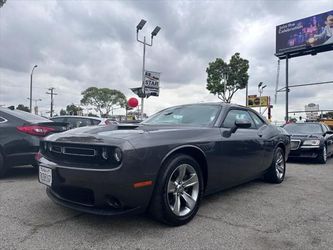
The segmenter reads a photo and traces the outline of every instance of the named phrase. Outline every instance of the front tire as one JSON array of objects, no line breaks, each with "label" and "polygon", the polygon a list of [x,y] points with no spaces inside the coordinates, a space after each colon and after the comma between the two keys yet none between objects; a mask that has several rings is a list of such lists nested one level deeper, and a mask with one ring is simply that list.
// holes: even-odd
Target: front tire
[{"label": "front tire", "polygon": [[4,161],[4,157],[0,151],[0,178],[4,177],[7,171],[7,168]]},{"label": "front tire", "polygon": [[264,176],[264,179],[269,182],[279,184],[277,183],[281,183],[284,179],[286,171],[286,166],[285,155],[284,151],[281,147],[277,147],[274,153],[274,155],[272,163],[268,171]]},{"label": "front tire", "polygon": [[188,223],[197,214],[203,194],[203,180],[201,168],[197,162],[191,157],[187,155],[180,154],[172,157],[163,165],[156,183],[149,210],[153,217],[159,221],[172,226],[179,226]]},{"label": "front tire", "polygon": [[322,151],[319,155],[318,158],[318,162],[322,164],[326,164],[327,160],[327,148],[325,144]]}]

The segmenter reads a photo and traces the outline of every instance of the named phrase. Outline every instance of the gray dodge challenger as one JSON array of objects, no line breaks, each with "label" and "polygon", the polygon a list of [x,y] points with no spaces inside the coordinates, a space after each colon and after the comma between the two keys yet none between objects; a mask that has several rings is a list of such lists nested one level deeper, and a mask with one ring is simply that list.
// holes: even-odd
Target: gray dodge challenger
[{"label": "gray dodge challenger", "polygon": [[154,218],[164,223],[175,226],[183,225],[191,220],[198,211],[203,196],[262,177],[267,181],[273,183],[281,183],[284,179],[286,171],[286,160],[290,151],[290,137],[284,129],[271,125],[261,116],[253,110],[242,106],[222,103],[201,103],[173,107],[162,110],[140,124],[116,124],[104,126],[79,128],[62,133],[48,136],[41,143],[40,151],[36,157],[39,162],[39,181],[47,186],[46,192],[50,199],[63,206],[84,212],[105,215],[118,215],[148,211]]}]

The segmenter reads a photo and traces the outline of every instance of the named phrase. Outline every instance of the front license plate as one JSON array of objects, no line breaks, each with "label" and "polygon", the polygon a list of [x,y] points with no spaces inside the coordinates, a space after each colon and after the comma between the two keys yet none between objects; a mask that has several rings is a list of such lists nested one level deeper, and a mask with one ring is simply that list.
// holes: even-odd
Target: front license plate
[{"label": "front license plate", "polygon": [[44,184],[48,186],[51,186],[52,184],[52,169],[46,167],[40,166],[39,167],[39,181]]}]

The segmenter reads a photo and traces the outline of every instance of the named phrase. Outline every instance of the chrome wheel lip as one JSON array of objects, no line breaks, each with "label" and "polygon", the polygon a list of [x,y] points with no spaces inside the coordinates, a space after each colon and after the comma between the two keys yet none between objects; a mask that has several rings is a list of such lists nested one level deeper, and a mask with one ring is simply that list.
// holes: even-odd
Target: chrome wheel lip
[{"label": "chrome wheel lip", "polygon": [[196,171],[192,165],[188,164],[180,164],[172,173],[168,179],[167,190],[167,199],[170,210],[177,216],[185,216],[192,212],[196,205],[199,197],[199,179]]},{"label": "chrome wheel lip", "polygon": [[327,151],[326,146],[324,146],[323,151],[323,158],[326,163],[327,160]]},{"label": "chrome wheel lip", "polygon": [[284,175],[285,171],[285,163],[283,153],[280,151],[279,150],[276,156],[275,166],[276,174],[279,179],[282,179]]}]

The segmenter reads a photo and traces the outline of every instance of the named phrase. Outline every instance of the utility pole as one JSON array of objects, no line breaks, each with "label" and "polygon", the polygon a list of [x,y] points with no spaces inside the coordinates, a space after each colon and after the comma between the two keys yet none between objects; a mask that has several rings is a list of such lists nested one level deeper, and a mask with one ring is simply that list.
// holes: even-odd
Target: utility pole
[{"label": "utility pole", "polygon": [[47,90],[50,90],[50,92],[46,92],[47,95],[48,93],[51,97],[51,102],[50,117],[54,116],[53,115],[53,103],[54,105],[53,96],[58,94],[56,93],[54,93],[54,88],[52,87]]},{"label": "utility pole", "polygon": [[32,94],[32,85],[33,77],[33,73],[36,67],[37,69],[38,65],[34,65],[31,72],[30,77],[30,99],[29,97],[30,101],[30,106],[29,104],[30,108],[29,106],[30,110],[30,113],[33,113],[32,108],[32,99],[33,101]]}]

